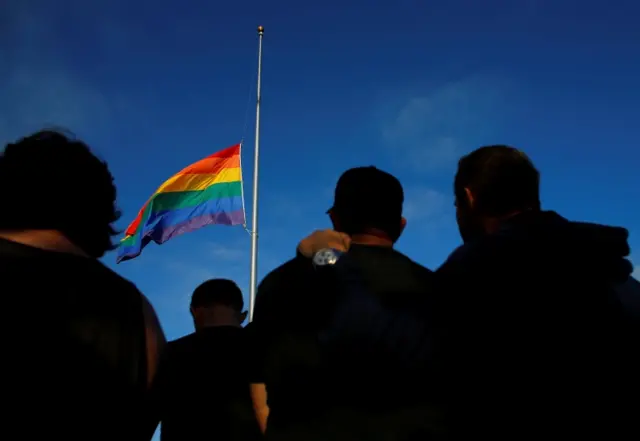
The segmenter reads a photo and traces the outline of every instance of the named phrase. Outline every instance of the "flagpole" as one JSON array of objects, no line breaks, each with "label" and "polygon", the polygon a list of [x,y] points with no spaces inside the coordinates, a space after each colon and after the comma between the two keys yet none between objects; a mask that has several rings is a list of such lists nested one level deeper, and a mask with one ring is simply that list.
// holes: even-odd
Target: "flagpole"
[{"label": "flagpole", "polygon": [[249,321],[252,321],[254,310],[257,285],[258,230],[258,212],[259,170],[259,140],[260,118],[261,90],[261,74],[262,52],[262,44],[264,29],[261,25],[257,29],[259,39],[258,48],[258,68],[257,73],[256,106],[255,138],[254,157],[253,188],[252,200],[253,204],[252,215],[251,242],[251,258],[250,281],[250,294]]}]

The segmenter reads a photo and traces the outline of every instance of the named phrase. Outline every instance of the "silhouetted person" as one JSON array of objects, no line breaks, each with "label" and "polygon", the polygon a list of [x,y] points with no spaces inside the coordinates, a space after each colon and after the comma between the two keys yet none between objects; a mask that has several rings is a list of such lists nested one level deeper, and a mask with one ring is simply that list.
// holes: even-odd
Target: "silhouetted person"
[{"label": "silhouetted person", "polygon": [[113,223],[120,217],[115,207],[116,189],[107,165],[93,155],[84,143],[58,132],[42,131],[8,144],[0,157],[0,289],[2,293],[4,317],[1,321],[3,340],[3,376],[2,399],[5,403],[2,420],[2,432],[12,439],[58,438],[68,440],[150,440],[155,425],[148,412],[148,389],[155,375],[159,354],[165,342],[163,333],[152,307],[134,285],[103,265],[98,259],[112,249]]},{"label": "silhouetted person", "polygon": [[157,389],[161,424],[161,441],[229,440],[246,441],[262,438],[253,410],[247,373],[248,366],[245,330],[240,326],[246,317],[241,290],[233,281],[224,279],[212,279],[198,286],[193,294],[190,307],[196,330],[191,334],[169,343],[158,377]]},{"label": "silhouetted person", "polygon": [[[536,439],[556,435],[571,439],[592,435],[605,439],[637,439],[639,338],[640,283],[630,276],[631,266],[625,257],[629,252],[626,229],[568,221],[557,214],[540,210],[539,173],[524,153],[506,146],[484,147],[461,159],[455,183],[458,224],[465,242],[436,273],[440,284],[439,301],[432,303],[433,312],[422,319],[439,325],[436,332],[431,331],[437,351],[430,356],[434,366],[433,375],[443,386],[440,397],[445,400],[448,439],[474,439],[484,436],[493,439]],[[342,296],[362,305],[360,312],[353,308],[342,320],[354,319],[373,310],[376,318],[361,330],[369,335],[383,334],[387,340],[386,357],[411,360],[403,349],[416,329],[415,319],[372,303],[373,292],[347,254],[325,270],[324,275],[342,286]],[[337,231],[315,231],[298,245],[299,254],[315,259],[326,247],[338,247],[345,242]],[[420,351],[416,351],[412,361],[422,361]]]},{"label": "silhouetted person", "polygon": [[[258,288],[254,320],[249,326],[252,336],[257,336],[253,382],[254,404],[268,439],[328,440],[341,439],[373,440],[380,439],[413,439],[426,436],[432,419],[425,403],[425,372],[412,365],[390,362],[385,358],[384,341],[361,339],[361,332],[373,318],[366,314],[356,314],[357,320],[343,320],[354,308],[353,302],[343,302],[339,289],[317,273],[322,265],[340,258],[339,250],[327,248],[315,262],[315,268],[301,257],[289,261],[266,276]],[[334,205],[328,212],[335,229],[349,237],[351,245],[348,254],[374,295],[376,304],[409,316],[429,299],[433,273],[392,248],[407,224],[402,215],[404,196],[401,184],[395,177],[374,167],[361,167],[347,170],[337,182]],[[362,349],[354,357],[351,352],[354,345]],[[427,332],[421,324],[421,335]],[[360,344],[368,344],[366,351]]]},{"label": "silhouetted person", "polygon": [[443,319],[449,332],[446,374],[452,408],[451,417],[457,435],[498,439],[539,439],[551,436],[575,439],[592,436],[608,439],[637,439],[638,402],[637,395],[639,344],[634,320],[621,303],[618,287],[629,282],[632,264],[624,258],[629,254],[626,229],[586,223],[570,222],[554,212],[540,210],[539,173],[526,155],[517,149],[505,146],[487,146],[479,149],[460,159],[454,185],[458,224],[464,242],[436,272],[448,291]]}]

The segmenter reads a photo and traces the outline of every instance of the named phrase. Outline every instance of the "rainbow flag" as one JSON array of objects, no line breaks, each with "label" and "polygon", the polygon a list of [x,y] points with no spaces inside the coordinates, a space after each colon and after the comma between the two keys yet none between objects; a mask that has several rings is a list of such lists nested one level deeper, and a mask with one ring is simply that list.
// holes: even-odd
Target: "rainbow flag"
[{"label": "rainbow flag", "polygon": [[160,245],[175,236],[212,224],[227,225],[241,225],[245,223],[240,151],[242,145],[235,145],[211,155],[187,167],[163,183],[144,205],[133,222],[128,227],[118,249],[117,263],[137,257],[151,240]]}]

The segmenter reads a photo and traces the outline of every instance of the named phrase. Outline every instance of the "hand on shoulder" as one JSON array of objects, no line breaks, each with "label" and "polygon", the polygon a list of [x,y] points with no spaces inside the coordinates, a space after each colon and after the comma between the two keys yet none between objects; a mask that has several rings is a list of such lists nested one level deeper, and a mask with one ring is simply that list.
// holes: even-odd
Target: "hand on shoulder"
[{"label": "hand on shoulder", "polygon": [[329,248],[344,252],[348,250],[351,244],[351,240],[349,236],[343,233],[340,233],[330,229],[324,230],[317,230],[302,240],[298,246],[298,251],[307,258],[311,257],[320,250]]}]

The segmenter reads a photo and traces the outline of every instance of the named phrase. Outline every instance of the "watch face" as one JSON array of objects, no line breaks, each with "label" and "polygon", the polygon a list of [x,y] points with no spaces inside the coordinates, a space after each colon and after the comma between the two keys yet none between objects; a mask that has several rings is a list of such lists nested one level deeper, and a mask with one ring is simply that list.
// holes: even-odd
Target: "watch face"
[{"label": "watch face", "polygon": [[318,266],[333,265],[337,262],[338,258],[338,254],[334,250],[330,249],[324,249],[319,251],[314,255],[313,259],[313,263]]}]

